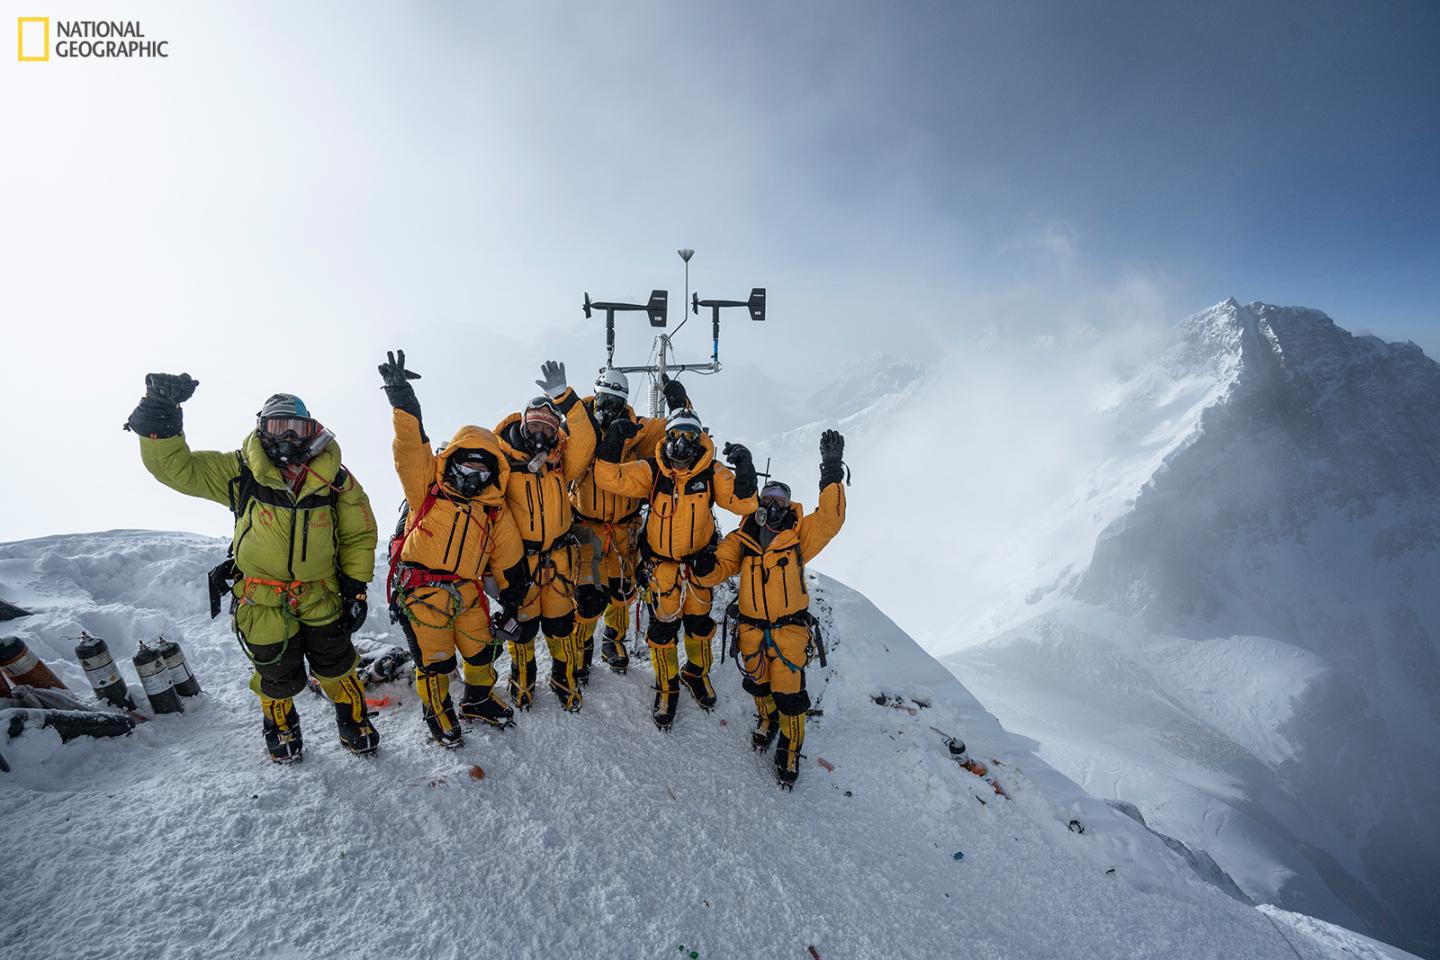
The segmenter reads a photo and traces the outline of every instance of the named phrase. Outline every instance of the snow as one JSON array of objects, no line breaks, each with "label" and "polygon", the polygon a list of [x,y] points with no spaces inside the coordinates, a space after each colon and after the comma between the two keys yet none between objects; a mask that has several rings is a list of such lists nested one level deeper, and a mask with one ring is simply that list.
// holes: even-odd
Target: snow
[{"label": "snow", "polygon": [[[946,662],[1012,730],[1034,739],[1037,754],[1099,796],[1134,803],[1157,828],[1212,856],[1250,896],[1367,931],[1429,954],[1440,950],[1435,868],[1440,861],[1440,745],[1440,598],[1431,587],[1440,572],[1440,367],[1414,346],[1352,336],[1319,311],[1229,300],[1180,323],[1171,350],[1126,381],[1106,402],[1116,411],[1116,432],[1136,441],[1130,462],[1105,460],[1069,509],[1095,498],[1123,506],[1091,540],[1092,554],[1065,577],[1017,582],[1029,602],[990,632],[973,632]],[[1169,384],[1185,384],[1178,407]],[[1140,429],[1124,430],[1126,409]]]},{"label": "snow", "polygon": [[[278,768],[264,758],[254,697],[243,687],[247,668],[228,629],[205,610],[203,573],[224,554],[224,542],[186,534],[120,531],[0,544],[0,594],[36,612],[9,625],[75,690],[87,690],[68,638],[83,628],[106,639],[138,697],[129,654],[159,631],[182,642],[206,691],[181,713],[150,720],[127,739],[61,742],[47,730],[0,741],[14,772],[0,776],[7,862],[1,885],[0,955],[32,958],[428,956],[677,956],[681,944],[703,957],[858,957],[1295,957],[1288,935],[1308,958],[1402,955],[1310,918],[1251,908],[1200,881],[1160,839],[1041,762],[948,673],[861,595],[820,575],[812,580],[831,655],[829,670],[811,669],[811,691],[824,715],[810,721],[802,779],[790,795],[776,790],[768,761],[747,749],[751,709],[732,668],[717,669],[718,710],[706,716],[686,700],[672,733],[656,732],[648,717],[650,676],[642,663],[620,678],[597,665],[581,714],[565,714],[548,694],[508,732],[473,729],[459,752],[429,745],[407,685],[379,687],[395,701],[377,720],[384,742],[373,761],[345,755],[334,741],[331,708],[307,693],[298,702],[308,745],[302,765]],[[952,762],[932,726],[963,736],[1014,798],[1006,801]],[[382,611],[374,611],[361,639],[394,642]]]}]

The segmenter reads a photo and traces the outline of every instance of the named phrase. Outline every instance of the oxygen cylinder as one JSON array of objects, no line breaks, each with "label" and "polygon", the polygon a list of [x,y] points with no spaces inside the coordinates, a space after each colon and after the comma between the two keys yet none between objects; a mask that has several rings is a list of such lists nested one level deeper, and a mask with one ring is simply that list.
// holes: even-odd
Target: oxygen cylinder
[{"label": "oxygen cylinder", "polygon": [[4,673],[11,685],[26,685],[37,688],[68,689],[28,647],[19,637],[0,638],[0,672]]},{"label": "oxygen cylinder", "polygon": [[164,660],[174,687],[179,696],[188,697],[198,695],[201,691],[201,687],[197,679],[189,667],[183,650],[177,642],[165,639],[162,635],[156,648]]},{"label": "oxygen cylinder", "polygon": [[103,639],[92,637],[83,631],[75,649],[76,657],[80,662],[97,698],[121,709],[134,709],[135,705]]},{"label": "oxygen cylinder", "polygon": [[164,658],[157,649],[146,645],[142,641],[137,652],[132,661],[140,678],[151,706],[157,715],[174,712],[183,712],[183,706],[175,691]]}]

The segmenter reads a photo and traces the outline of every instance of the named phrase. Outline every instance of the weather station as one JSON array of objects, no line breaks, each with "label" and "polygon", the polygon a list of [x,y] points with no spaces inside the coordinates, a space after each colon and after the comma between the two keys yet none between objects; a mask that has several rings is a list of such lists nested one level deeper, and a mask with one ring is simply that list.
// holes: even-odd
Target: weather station
[{"label": "weather station", "polygon": [[607,365],[626,374],[636,373],[645,375],[649,380],[650,417],[664,417],[663,382],[668,376],[685,372],[712,375],[720,371],[719,343],[721,309],[745,308],[753,321],[764,321],[766,314],[766,288],[753,288],[746,300],[700,299],[699,294],[690,292],[688,270],[695,250],[684,247],[676,252],[685,264],[685,298],[681,304],[688,302],[691,314],[698,315],[701,307],[710,308],[712,323],[712,352],[708,362],[674,362],[674,341],[689,319],[688,314],[672,332],[656,334],[648,362],[637,365],[615,364],[615,313],[645,312],[652,328],[666,328],[668,321],[668,290],[653,289],[646,304],[592,300],[588,292],[584,294],[582,309],[587,320],[598,310],[605,313]]}]

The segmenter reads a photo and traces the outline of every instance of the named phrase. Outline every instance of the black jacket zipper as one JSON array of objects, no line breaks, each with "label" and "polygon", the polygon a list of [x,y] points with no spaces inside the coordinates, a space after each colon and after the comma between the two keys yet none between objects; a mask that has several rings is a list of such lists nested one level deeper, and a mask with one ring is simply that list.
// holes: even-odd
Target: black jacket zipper
[{"label": "black jacket zipper", "polygon": [[295,507],[296,502],[293,492],[290,494],[292,501],[292,507],[288,512],[290,513],[289,542],[287,554],[287,568],[289,579],[294,582],[295,578],[293,564],[294,558],[293,553],[295,542],[297,511]]},{"label": "black jacket zipper", "polygon": [[452,524],[442,559],[442,563],[448,563],[450,552],[456,526],[458,522],[459,514],[458,509],[452,513]]},{"label": "black jacket zipper", "polygon": [[[462,532],[461,540],[458,548],[455,562],[453,566],[457,573],[463,560],[463,552],[465,544],[467,540],[471,522],[471,513],[472,505],[467,501],[465,516],[466,522]],[[458,521],[459,514],[457,510],[456,515]]]},{"label": "black jacket zipper", "polygon": [[763,553],[756,558],[757,576],[760,582],[758,588],[758,592],[762,601],[761,607],[764,613],[764,618],[767,622],[770,621],[770,615],[768,607],[768,599],[765,588],[768,583],[768,575],[765,571]]}]

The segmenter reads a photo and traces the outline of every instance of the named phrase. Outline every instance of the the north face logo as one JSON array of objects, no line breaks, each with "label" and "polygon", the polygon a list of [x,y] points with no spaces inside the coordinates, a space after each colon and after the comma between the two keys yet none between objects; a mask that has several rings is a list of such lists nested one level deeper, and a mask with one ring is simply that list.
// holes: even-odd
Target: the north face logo
[{"label": "the north face logo", "polygon": [[706,489],[706,483],[702,480],[698,479],[692,481],[687,487],[687,492],[694,493],[703,493]]}]

